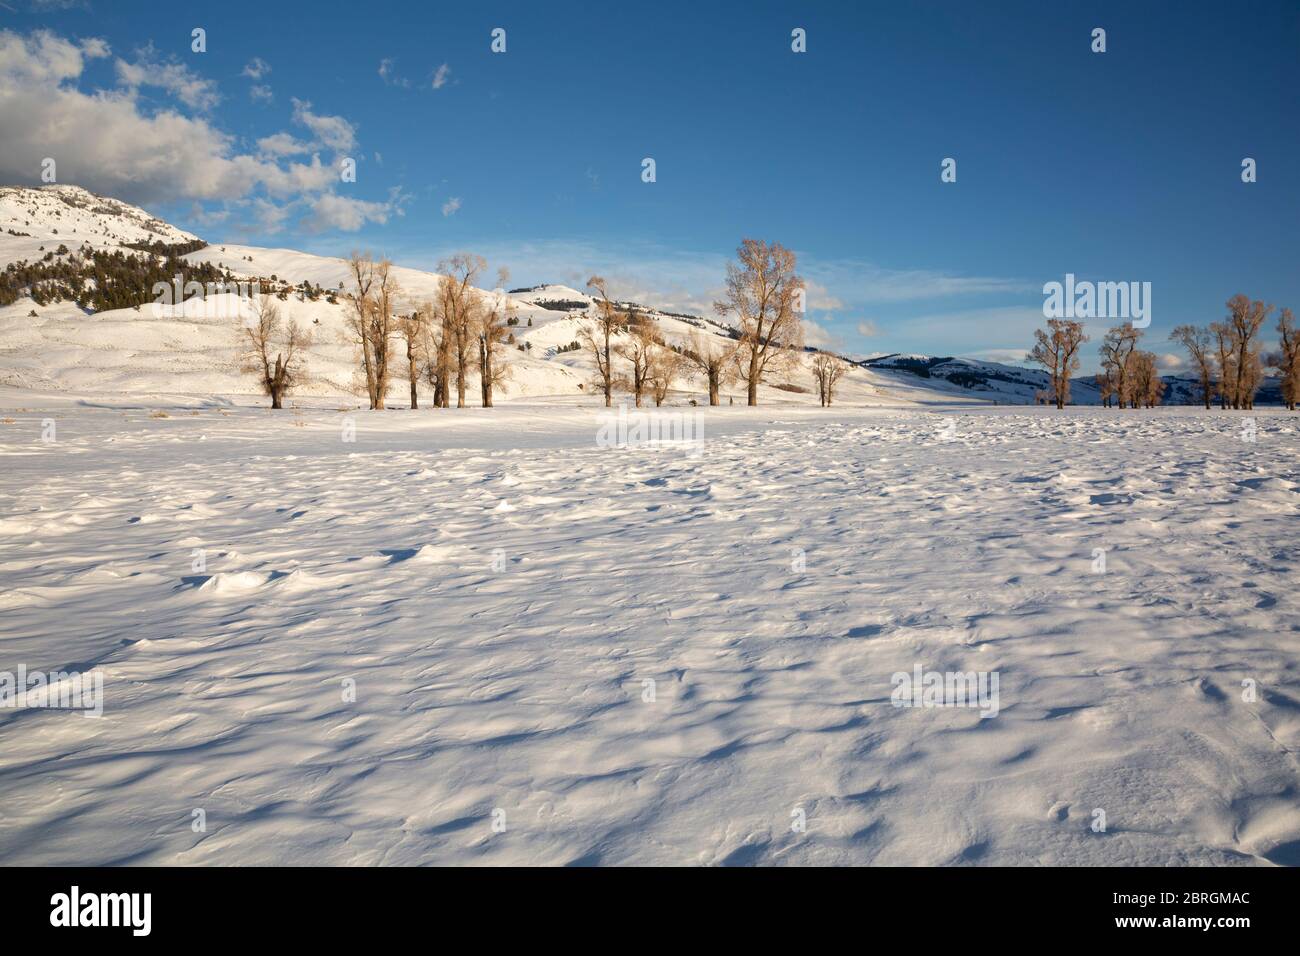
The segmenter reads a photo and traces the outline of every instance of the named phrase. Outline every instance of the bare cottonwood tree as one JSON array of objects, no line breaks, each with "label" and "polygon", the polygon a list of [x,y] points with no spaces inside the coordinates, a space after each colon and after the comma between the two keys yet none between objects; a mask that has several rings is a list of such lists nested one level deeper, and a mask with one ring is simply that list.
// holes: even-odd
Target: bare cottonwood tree
[{"label": "bare cottonwood tree", "polygon": [[1282,399],[1288,410],[1295,411],[1300,399],[1300,332],[1296,327],[1292,310],[1284,307],[1281,311],[1277,328],[1280,338],[1279,344],[1280,350],[1275,364],[1281,372],[1280,381]]},{"label": "bare cottonwood tree", "polygon": [[1214,362],[1212,351],[1211,333],[1206,329],[1188,324],[1175,327],[1170,334],[1170,340],[1182,344],[1188,351],[1192,366],[1198,378],[1200,393],[1206,409],[1210,409],[1213,390]]},{"label": "bare cottonwood tree", "polygon": [[599,276],[591,276],[586,285],[600,296],[596,303],[596,326],[584,325],[580,335],[581,342],[591,353],[595,361],[597,376],[596,384],[602,388],[606,407],[611,407],[615,377],[613,373],[611,339],[624,323],[623,317],[609,298],[606,280]]},{"label": "bare cottonwood tree", "polygon": [[397,326],[398,334],[405,344],[407,367],[407,375],[410,391],[410,406],[412,410],[418,409],[418,384],[422,367],[427,361],[428,331],[429,313],[425,305],[401,317]]},{"label": "bare cottonwood tree", "polygon": [[1237,294],[1227,301],[1229,312],[1227,322],[1233,349],[1232,403],[1234,408],[1249,409],[1253,408],[1254,397],[1262,377],[1262,366],[1256,336],[1274,307],[1257,300],[1251,301],[1246,295]]},{"label": "bare cottonwood tree", "polygon": [[396,320],[393,314],[399,290],[389,260],[375,262],[370,254],[353,252],[348,265],[353,287],[346,294],[351,310],[344,323],[348,337],[360,350],[365,385],[371,409],[383,409],[391,375],[390,360],[390,347],[396,331]]},{"label": "bare cottonwood tree", "polygon": [[391,348],[398,320],[395,312],[400,291],[389,260],[383,259],[374,266],[374,282],[371,289],[373,302],[369,327],[369,335],[374,367],[374,395],[372,399],[372,408],[384,410],[392,372],[391,361]]},{"label": "bare cottonwood tree", "polygon": [[1131,362],[1131,374],[1128,384],[1131,408],[1152,408],[1159,404],[1163,396],[1166,386],[1158,374],[1156,366],[1156,357],[1153,352],[1139,350],[1133,354]]},{"label": "bare cottonwood tree", "polygon": [[1233,388],[1232,384],[1235,380],[1235,364],[1233,340],[1231,328],[1227,322],[1211,323],[1209,329],[1214,338],[1215,355],[1218,371],[1218,391],[1221,409],[1226,409],[1233,400]]},{"label": "bare cottonwood tree", "polygon": [[821,352],[816,355],[812,363],[812,372],[818,388],[819,396],[822,406],[826,407],[831,405],[837,383],[847,371],[847,366],[837,357],[828,353]]},{"label": "bare cottonwood tree", "polygon": [[435,297],[429,304],[430,319],[426,330],[427,344],[425,350],[427,354],[426,377],[433,389],[433,405],[438,408],[449,408],[453,375],[453,347],[455,340],[456,309],[455,304],[456,285],[447,277],[439,285]]},{"label": "bare cottonwood tree", "polygon": [[684,373],[687,360],[683,352],[657,340],[651,354],[649,380],[653,397],[656,407],[661,406],[665,400],[675,381]]},{"label": "bare cottonwood tree", "polygon": [[704,377],[707,383],[709,405],[716,406],[720,404],[720,389],[730,383],[734,375],[735,366],[734,359],[739,343],[716,336],[692,332],[689,344],[682,353],[687,362]]},{"label": "bare cottonwood tree", "polygon": [[1095,375],[1095,380],[1103,408],[1109,408],[1115,396],[1116,391],[1116,387],[1113,375],[1109,370],[1104,370]]},{"label": "bare cottonwood tree", "polygon": [[727,263],[725,298],[713,306],[721,316],[735,316],[740,334],[737,368],[741,378],[747,383],[747,405],[757,406],[758,386],[769,373],[791,368],[804,342],[799,309],[805,282],[795,273],[796,255],[778,244],[744,238],[737,252],[738,263]]},{"label": "bare cottonwood tree", "polygon": [[[504,382],[508,374],[506,340],[510,336],[509,323],[514,311],[513,302],[502,292],[494,294],[491,302],[481,307],[478,337],[479,347],[478,369],[483,407],[493,407],[493,389]],[[498,285],[503,288],[509,273],[503,268],[498,271]]]},{"label": "bare cottonwood tree", "polygon": [[242,369],[257,375],[263,390],[271,399],[271,408],[283,409],[283,398],[300,380],[305,367],[305,349],[310,343],[310,335],[292,320],[286,325],[282,320],[278,308],[272,296],[260,295],[254,300],[253,314],[244,324]]},{"label": "bare cottonwood tree", "polygon": [[1048,372],[1052,397],[1058,409],[1063,409],[1070,399],[1070,378],[1079,366],[1078,352],[1082,344],[1088,340],[1081,322],[1074,320],[1052,318],[1047,320],[1048,330],[1035,330],[1036,343],[1033,349],[1027,356],[1027,360],[1043,365]]},{"label": "bare cottonwood tree", "polygon": [[630,363],[630,376],[627,382],[628,389],[633,393],[636,408],[642,407],[644,394],[650,382],[654,354],[657,347],[654,328],[648,319],[633,309],[628,316],[628,335],[627,340],[615,347],[615,352]]},{"label": "bare cottonwood tree", "polygon": [[1120,409],[1123,409],[1130,400],[1130,381],[1132,356],[1143,333],[1129,324],[1122,324],[1108,330],[1103,338],[1100,348],[1102,367],[1107,373]]},{"label": "bare cottonwood tree", "polygon": [[482,257],[468,253],[459,253],[439,263],[438,270],[444,277],[441,301],[443,308],[443,347],[448,353],[448,365],[454,371],[458,409],[466,406],[465,398],[471,357],[476,346],[483,305],[479,294],[473,286],[473,281],[486,267],[486,261]]},{"label": "bare cottonwood tree", "polygon": [[369,252],[364,253],[354,250],[349,258],[349,271],[352,288],[344,294],[351,310],[344,321],[349,340],[359,348],[361,356],[363,375],[371,409],[375,407],[375,385],[374,362],[371,348],[369,330],[370,317],[373,306],[371,292],[374,282],[374,260]]}]

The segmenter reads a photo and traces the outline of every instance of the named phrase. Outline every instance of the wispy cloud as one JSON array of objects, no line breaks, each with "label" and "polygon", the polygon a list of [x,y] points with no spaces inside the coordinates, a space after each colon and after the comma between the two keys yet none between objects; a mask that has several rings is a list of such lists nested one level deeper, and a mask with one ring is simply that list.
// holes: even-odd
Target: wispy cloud
[{"label": "wispy cloud", "polygon": [[801,267],[807,277],[830,289],[850,303],[899,303],[988,294],[1017,294],[1041,288],[1020,279],[983,276],[965,276],[936,270],[914,269],[902,270],[885,268],[874,264],[848,260],[810,260]]},{"label": "wispy cloud", "polygon": [[378,74],[386,85],[395,86],[403,88],[409,88],[411,84],[409,80],[398,75],[396,71],[396,61],[391,58],[385,58],[379,63]]},{"label": "wispy cloud", "polygon": [[453,215],[460,209],[462,204],[460,198],[456,197],[452,197],[443,204],[441,209],[443,217],[449,217]]},{"label": "wispy cloud", "polygon": [[269,64],[259,57],[254,57],[244,68],[240,75],[255,80],[261,80],[272,71]]},{"label": "wispy cloud", "polygon": [[448,64],[444,62],[437,69],[432,80],[432,89],[437,90],[445,86],[449,79],[451,73],[451,69]]}]

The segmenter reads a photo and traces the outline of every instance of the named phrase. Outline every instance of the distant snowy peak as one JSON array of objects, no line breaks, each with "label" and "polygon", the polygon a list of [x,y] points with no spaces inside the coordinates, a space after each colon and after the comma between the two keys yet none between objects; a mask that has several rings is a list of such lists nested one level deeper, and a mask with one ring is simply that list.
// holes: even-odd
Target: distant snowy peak
[{"label": "distant snowy peak", "polygon": [[125,244],[147,242],[182,243],[196,241],[198,237],[179,229],[139,208],[115,199],[97,195],[75,185],[51,185],[38,188],[18,187],[0,187],[0,237],[55,241],[71,246],[86,243],[96,247],[113,247]]},{"label": "distant snowy peak", "polygon": [[510,290],[509,294],[515,301],[537,306],[548,310],[561,312],[582,311],[590,307],[596,301],[592,296],[567,286],[552,284],[544,284],[527,288]]}]

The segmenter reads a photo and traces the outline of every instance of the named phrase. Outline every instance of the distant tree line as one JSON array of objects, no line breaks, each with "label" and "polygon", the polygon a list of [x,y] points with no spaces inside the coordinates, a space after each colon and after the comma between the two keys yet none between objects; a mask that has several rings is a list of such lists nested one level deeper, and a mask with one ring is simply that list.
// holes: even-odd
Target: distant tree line
[{"label": "distant tree line", "polygon": [[[1216,399],[1221,409],[1252,410],[1267,367],[1278,368],[1282,402],[1292,412],[1300,401],[1300,338],[1291,309],[1282,308],[1276,328],[1280,338],[1278,351],[1266,355],[1258,338],[1275,306],[1238,294],[1228,300],[1226,318],[1203,327],[1187,324],[1175,327],[1168,338],[1186,348],[1197,385],[1195,394],[1208,410]],[[1150,408],[1161,403],[1167,386],[1158,373],[1156,354],[1138,348],[1144,331],[1127,323],[1108,329],[1100,345],[1101,370],[1095,377],[1103,407]],[[1038,394],[1039,401],[1050,401],[1062,409],[1070,400],[1070,378],[1079,366],[1079,349],[1088,339],[1079,320],[1048,319],[1048,328],[1035,331],[1036,343],[1027,358],[1043,366],[1048,374],[1048,389]]]}]

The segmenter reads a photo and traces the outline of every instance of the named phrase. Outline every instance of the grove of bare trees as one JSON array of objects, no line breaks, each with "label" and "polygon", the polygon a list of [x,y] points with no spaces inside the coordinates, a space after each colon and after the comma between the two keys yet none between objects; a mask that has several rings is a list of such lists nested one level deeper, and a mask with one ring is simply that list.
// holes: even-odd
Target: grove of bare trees
[{"label": "grove of bare trees", "polygon": [[1279,369],[1283,403],[1292,411],[1300,394],[1300,385],[1297,381],[1297,340],[1291,311],[1283,308],[1277,328],[1280,338],[1280,352],[1265,358],[1259,336],[1274,306],[1238,293],[1227,301],[1228,316],[1203,328],[1190,325],[1177,326],[1169,337],[1186,348],[1198,382],[1201,399],[1208,410],[1213,395],[1217,394],[1221,409],[1249,410],[1254,408],[1255,399],[1263,380],[1265,363]]}]

